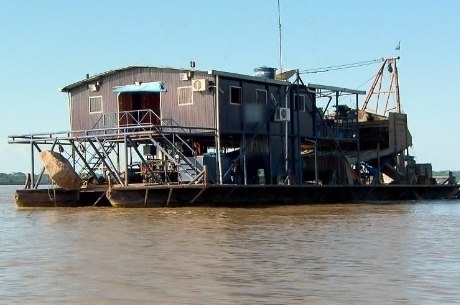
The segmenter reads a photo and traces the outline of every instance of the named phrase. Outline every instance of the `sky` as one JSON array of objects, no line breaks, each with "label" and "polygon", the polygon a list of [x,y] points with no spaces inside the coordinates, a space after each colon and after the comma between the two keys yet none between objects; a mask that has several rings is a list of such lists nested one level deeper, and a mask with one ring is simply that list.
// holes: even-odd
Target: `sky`
[{"label": "sky", "polygon": [[[253,75],[253,69],[262,66],[280,67],[278,12],[277,0],[224,0],[166,1],[144,0],[131,1],[113,0],[39,0],[0,0],[0,101],[2,116],[0,123],[0,173],[30,172],[30,145],[8,145],[8,136],[44,132],[48,133],[69,130],[69,120],[67,95],[59,92],[60,88],[85,78],[86,74],[92,75],[128,65],[142,65],[187,68],[191,59],[199,70],[216,70]],[[280,0],[281,24],[282,68],[304,70],[366,61],[384,57],[401,56],[398,63],[402,110],[408,114],[408,122],[414,144],[410,151],[419,163],[432,163],[434,170],[460,170],[460,157],[459,124],[460,104],[458,100],[460,55],[460,1],[454,0],[403,1],[399,0],[374,1],[362,0]],[[379,65],[372,65],[332,72],[301,75],[303,82],[368,90]],[[394,50],[400,41],[400,51]]]}]

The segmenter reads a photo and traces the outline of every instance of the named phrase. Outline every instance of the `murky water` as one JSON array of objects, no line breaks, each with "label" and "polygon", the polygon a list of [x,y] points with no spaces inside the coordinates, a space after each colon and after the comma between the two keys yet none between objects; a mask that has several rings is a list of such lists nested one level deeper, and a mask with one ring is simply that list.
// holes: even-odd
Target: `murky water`
[{"label": "murky water", "polygon": [[12,200],[14,187],[0,185],[0,304],[454,304],[460,301],[460,201],[447,201],[378,205],[330,205],[268,208],[264,209],[223,209],[195,208],[163,209],[61,208],[17,210]]}]

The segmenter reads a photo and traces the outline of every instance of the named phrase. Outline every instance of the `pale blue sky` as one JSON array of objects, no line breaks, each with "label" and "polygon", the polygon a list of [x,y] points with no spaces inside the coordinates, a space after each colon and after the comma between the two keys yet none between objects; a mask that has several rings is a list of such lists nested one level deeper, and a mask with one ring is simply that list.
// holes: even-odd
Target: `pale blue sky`
[{"label": "pale blue sky", "polygon": [[[255,67],[266,65],[279,67],[277,0],[254,1],[240,0],[225,1],[211,0],[181,1],[177,0],[161,1],[146,0],[128,1],[58,0],[22,1],[0,0],[0,98],[2,109],[0,136],[0,172],[30,171],[29,145],[7,145],[7,135],[69,130],[67,96],[57,89],[83,79],[87,73],[92,75],[126,65],[148,65],[187,68],[191,59],[196,61],[198,69],[206,70],[213,69],[239,73],[252,74]],[[460,1],[453,0],[423,1],[373,1],[281,0],[283,48],[283,68],[305,69],[359,62],[388,56],[401,55],[399,65],[402,109],[408,114],[409,126],[413,136],[414,147],[411,151],[419,163],[431,162],[435,170],[460,169],[459,153],[460,149],[458,116],[460,112],[458,97],[460,10]],[[302,75],[303,81],[356,89],[374,75],[378,65],[331,73]],[[401,51],[397,53],[394,46],[401,40]],[[368,90],[369,83],[359,89]]]}]

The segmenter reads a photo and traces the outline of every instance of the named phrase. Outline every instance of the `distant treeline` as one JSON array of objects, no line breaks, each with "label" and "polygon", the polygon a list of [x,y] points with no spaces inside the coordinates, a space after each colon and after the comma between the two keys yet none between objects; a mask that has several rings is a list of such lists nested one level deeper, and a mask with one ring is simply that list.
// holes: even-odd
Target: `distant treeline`
[{"label": "distant treeline", "polygon": [[[20,172],[16,172],[8,174],[4,173],[0,173],[0,185],[25,185],[26,179],[27,174]],[[438,176],[443,176],[447,177],[449,175],[449,171],[445,170],[447,171],[433,171],[433,175],[434,177]],[[48,175],[44,173],[41,179],[41,183],[39,184],[51,184],[51,180]],[[460,171],[453,171],[453,176],[457,178],[457,181],[460,181]],[[35,178],[34,181],[38,181],[37,180],[39,176],[35,174]]]},{"label": "distant treeline", "polygon": [[[443,171],[433,171],[433,176],[447,176],[449,175],[449,171],[447,170]],[[457,178],[457,182],[458,181],[460,180],[460,171],[452,171],[453,176]]]},{"label": "distant treeline", "polygon": [[[0,185],[25,185],[27,174],[20,172],[15,172],[8,174],[4,173],[0,173]],[[46,173],[42,176],[41,180],[41,184],[51,184],[51,180],[47,174]],[[37,181],[39,175],[35,175],[35,177],[34,181]]]}]

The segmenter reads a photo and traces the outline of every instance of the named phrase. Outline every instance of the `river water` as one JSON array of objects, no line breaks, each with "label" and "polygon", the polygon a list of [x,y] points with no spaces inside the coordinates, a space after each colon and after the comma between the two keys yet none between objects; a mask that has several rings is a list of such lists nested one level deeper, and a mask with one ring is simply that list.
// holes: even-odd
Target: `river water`
[{"label": "river water", "polygon": [[16,209],[13,200],[14,186],[0,186],[0,304],[460,304],[460,201],[436,201],[384,204],[318,205],[248,209],[208,208],[145,209],[81,208]]}]

